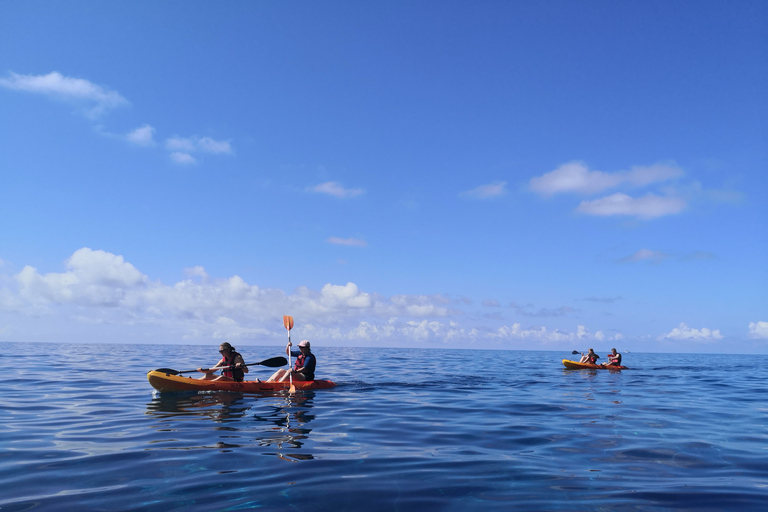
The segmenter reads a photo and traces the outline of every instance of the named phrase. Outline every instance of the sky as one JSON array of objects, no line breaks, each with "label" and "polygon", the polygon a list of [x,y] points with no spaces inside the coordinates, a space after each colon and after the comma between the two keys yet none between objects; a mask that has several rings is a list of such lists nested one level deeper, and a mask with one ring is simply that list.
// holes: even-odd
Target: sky
[{"label": "sky", "polygon": [[729,353],[768,353],[768,3],[761,1],[337,1],[128,2],[11,0],[0,3],[0,341],[29,342],[278,345],[286,340],[282,315],[294,316],[293,339],[309,339],[317,346],[564,350]]}]

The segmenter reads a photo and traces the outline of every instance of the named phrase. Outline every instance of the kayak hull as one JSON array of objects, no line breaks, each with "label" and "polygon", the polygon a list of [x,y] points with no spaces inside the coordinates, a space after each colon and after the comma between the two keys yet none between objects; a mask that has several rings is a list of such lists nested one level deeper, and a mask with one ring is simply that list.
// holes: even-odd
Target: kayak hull
[{"label": "kayak hull", "polygon": [[605,366],[586,363],[582,363],[565,359],[563,359],[562,364],[568,369],[589,369],[614,370],[618,370],[629,369],[625,366]]},{"label": "kayak hull", "polygon": [[[200,391],[223,391],[247,393],[258,393],[285,390],[289,389],[290,381],[280,382],[246,381],[242,382],[203,380],[157,371],[151,371],[146,375],[150,385],[161,392]],[[310,390],[331,388],[337,385],[333,381],[327,380],[301,381],[294,380],[293,383],[296,390]]]}]

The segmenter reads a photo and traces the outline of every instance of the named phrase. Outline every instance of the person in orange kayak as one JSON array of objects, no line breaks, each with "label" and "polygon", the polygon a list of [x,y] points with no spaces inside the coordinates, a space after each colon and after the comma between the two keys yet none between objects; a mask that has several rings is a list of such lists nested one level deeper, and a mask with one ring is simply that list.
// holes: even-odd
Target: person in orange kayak
[{"label": "person in orange kayak", "polygon": [[622,362],[622,355],[617,352],[616,348],[611,348],[611,352],[608,356],[608,362],[603,364],[603,366],[621,366]]},{"label": "person in orange kayak", "polygon": [[[226,380],[240,382],[244,381],[244,373],[248,373],[248,369],[244,362],[243,357],[227,341],[220,345],[219,351],[223,358],[215,364],[217,365],[207,369],[197,368],[197,371],[205,374],[199,380],[209,380],[222,381]],[[219,377],[213,374],[220,368],[224,368]]]},{"label": "person in orange kayak", "polygon": [[585,356],[582,352],[582,357],[579,362],[581,363],[596,364],[597,364],[597,359],[601,358],[600,357],[600,356],[596,354],[592,348],[590,348]]},{"label": "person in orange kayak", "polygon": [[[316,359],[310,348],[310,342],[307,340],[302,340],[298,345],[300,351],[291,351],[292,342],[289,341],[286,347],[286,353],[296,357],[296,359],[292,373],[292,379],[299,381],[313,381],[316,363]],[[289,378],[289,370],[282,369],[274,373],[266,382],[282,382]]]}]

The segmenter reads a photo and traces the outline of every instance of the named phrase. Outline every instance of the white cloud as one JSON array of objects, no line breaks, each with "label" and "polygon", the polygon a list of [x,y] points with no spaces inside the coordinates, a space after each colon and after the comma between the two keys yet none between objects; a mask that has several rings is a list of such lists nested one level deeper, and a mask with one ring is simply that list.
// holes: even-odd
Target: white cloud
[{"label": "white cloud", "polygon": [[[130,103],[117,92],[83,79],[67,77],[57,72],[52,72],[46,75],[23,75],[11,72],[7,78],[0,78],[0,86],[9,89],[44,95],[53,98],[72,103],[83,109],[88,117],[95,118],[109,110]],[[198,162],[191,153],[222,154],[231,154],[233,150],[229,141],[218,141],[208,137],[171,137],[164,142],[172,161],[178,164],[186,165]],[[155,128],[148,123],[125,134],[113,134],[97,126],[97,131],[109,137],[122,139],[140,146],[155,146]]]},{"label": "white cloud", "polygon": [[486,185],[482,185],[478,187],[461,193],[460,196],[477,199],[486,199],[498,197],[505,195],[507,193],[506,186],[506,182],[500,181],[502,182],[496,182]]},{"label": "white cloud", "polygon": [[658,262],[668,257],[664,252],[654,251],[643,248],[631,255],[625,257],[618,260],[621,263],[628,263],[642,261],[649,261]]},{"label": "white cloud", "polygon": [[533,342],[542,346],[551,346],[558,343],[569,342],[605,341],[605,336],[599,331],[593,335],[585,326],[577,326],[577,331],[550,330],[544,327],[523,329],[520,324],[506,325],[491,331],[463,327],[454,320],[426,319],[418,320],[401,320],[397,318],[391,318],[383,323],[361,321],[358,325],[348,328],[313,326],[308,331],[307,337],[312,337],[341,342],[357,342],[400,343],[404,341],[452,343],[463,346],[481,343],[486,346],[489,342],[495,346],[520,343],[529,348]]},{"label": "white cloud", "polygon": [[197,266],[193,267],[184,269],[185,276],[193,277],[199,277],[204,280],[208,280],[208,274],[202,266]]},{"label": "white cloud", "polygon": [[441,295],[395,295],[390,298],[391,306],[385,313],[389,315],[398,315],[419,316],[438,317],[449,316],[453,311],[448,306],[451,300]]},{"label": "white cloud", "polygon": [[682,176],[684,171],[674,165],[660,164],[649,166],[634,166],[628,171],[620,171],[612,173],[590,170],[581,162],[569,162],[552,171],[541,176],[532,178],[529,183],[530,188],[541,195],[548,196],[560,193],[569,193],[592,194],[601,192],[624,184],[635,187],[648,185],[652,183],[670,180]]},{"label": "white cloud", "polygon": [[232,151],[230,143],[226,141],[216,141],[209,137],[203,137],[197,141],[197,147],[202,151],[215,154],[220,153],[224,153],[228,154]]},{"label": "white cloud", "polygon": [[357,239],[352,237],[348,238],[330,237],[327,240],[328,243],[338,245],[354,246],[359,247],[364,247],[368,244],[363,240]]},{"label": "white cloud", "polygon": [[561,166],[554,170],[541,176],[532,178],[529,183],[530,188],[541,195],[550,196],[555,194],[568,192],[591,193],[598,192],[617,185],[619,181],[610,175],[599,171],[590,171],[584,164],[577,162],[571,162]]},{"label": "white cloud", "polygon": [[87,116],[96,117],[110,109],[128,104],[127,100],[118,93],[84,79],[67,77],[57,72],[52,72],[46,75],[23,75],[11,72],[10,77],[0,79],[0,85],[9,89],[23,91],[40,94],[80,104],[85,105]]},{"label": "white cloud", "polygon": [[723,337],[719,330],[713,330],[706,328],[697,329],[688,327],[685,323],[680,323],[678,327],[675,328],[670,332],[660,337],[659,339],[685,340],[707,342],[713,342],[724,338]]},{"label": "white cloud", "polygon": [[575,211],[589,215],[605,216],[620,215],[633,216],[644,219],[650,219],[681,212],[686,206],[686,202],[680,198],[667,196],[663,197],[652,194],[639,198],[634,198],[622,193],[616,193],[609,196],[589,201],[582,201]]},{"label": "white cloud", "polygon": [[172,152],[169,156],[173,162],[183,165],[195,164],[198,161],[188,153],[178,152]]},{"label": "white cloud", "polygon": [[353,188],[351,189],[345,188],[340,184],[332,181],[319,184],[313,187],[308,188],[307,190],[316,193],[324,194],[339,198],[349,198],[361,195],[365,192],[363,188]]},{"label": "white cloud", "polygon": [[[475,342],[503,347],[551,346],[560,342],[605,341],[609,339],[621,339],[621,335],[606,336],[602,330],[592,331],[582,324],[572,330],[553,329],[547,326],[524,327],[519,323],[492,328],[469,323],[477,321],[460,309],[470,302],[440,294],[395,295],[388,297],[362,290],[354,283],[339,284],[327,283],[319,289],[299,288],[292,292],[250,284],[237,275],[225,278],[212,278],[201,265],[184,269],[185,279],[168,284],[152,280],[122,257],[105,251],[83,248],[74,252],[60,272],[42,273],[28,265],[13,276],[0,274],[0,313],[12,313],[9,318],[34,318],[43,325],[66,326],[68,332],[76,332],[80,325],[97,325],[121,331],[133,326],[150,335],[180,340],[235,339],[261,340],[284,334],[280,320],[285,313],[301,319],[301,336],[309,338],[314,336],[330,341],[370,341],[396,345],[428,341],[464,346]],[[681,336],[720,339],[719,331],[689,329],[683,324],[667,337]],[[764,322],[751,327],[756,335],[765,331]],[[483,305],[497,308],[497,300]],[[24,332],[15,326],[15,332]]]},{"label": "white cloud", "polygon": [[749,325],[749,337],[759,339],[768,339],[768,322],[764,321],[757,322],[751,322]]},{"label": "white cloud", "polygon": [[82,248],[75,252],[66,262],[67,272],[40,275],[34,267],[25,266],[16,277],[18,284],[20,297],[34,303],[66,303],[92,305],[115,306],[132,290],[145,287],[148,279],[132,265],[119,256],[100,250],[94,251],[88,248]]},{"label": "white cloud", "polygon": [[576,309],[569,306],[562,306],[555,309],[541,308],[536,311],[528,310],[534,306],[530,305],[522,306],[512,305],[516,309],[516,313],[522,316],[531,317],[557,317],[564,316],[570,313],[576,312]]},{"label": "white cloud", "polygon": [[178,151],[191,152],[195,150],[195,143],[191,139],[185,138],[172,137],[167,139],[165,143],[167,149],[171,151]]},{"label": "white cloud", "polygon": [[329,283],[323,286],[321,290],[321,301],[325,306],[332,307],[337,307],[341,305],[356,308],[367,308],[371,306],[373,302],[371,295],[367,293],[362,293],[354,283],[350,282],[343,286],[339,285],[333,285]]},{"label": "white cloud", "polygon": [[[531,340],[537,340],[546,343],[569,341],[577,341],[598,340],[594,335],[590,334],[589,330],[584,326],[578,324],[576,332],[570,332],[558,330],[551,330],[544,327],[535,327],[527,329],[523,329],[520,323],[515,323],[511,326],[503,326],[492,332],[486,335],[492,339]],[[599,333],[598,337],[602,337],[602,333]]]},{"label": "white cloud", "polygon": [[128,141],[141,146],[154,146],[155,142],[153,138],[155,130],[152,126],[147,124],[138,128],[137,128],[126,135]]},{"label": "white cloud", "polygon": [[232,150],[230,143],[226,141],[216,141],[209,137],[197,138],[199,137],[171,137],[166,140],[165,145],[169,151],[181,152],[186,153],[199,152],[215,154],[230,154]]}]

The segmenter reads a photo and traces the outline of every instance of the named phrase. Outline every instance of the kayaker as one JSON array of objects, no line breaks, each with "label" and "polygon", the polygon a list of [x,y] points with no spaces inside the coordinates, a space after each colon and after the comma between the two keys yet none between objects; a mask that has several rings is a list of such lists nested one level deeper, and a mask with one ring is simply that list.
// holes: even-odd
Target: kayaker
[{"label": "kayaker", "polygon": [[611,348],[611,352],[608,356],[608,362],[603,364],[603,366],[621,366],[622,360],[622,355],[617,352],[616,348]]},{"label": "kayaker", "polygon": [[[289,341],[286,347],[286,355],[294,356],[296,359],[292,373],[292,379],[300,381],[313,381],[316,364],[316,359],[310,348],[310,342],[307,340],[302,340],[298,345],[300,351],[294,351],[290,350],[292,343]],[[266,382],[282,382],[289,378],[289,370],[282,369],[274,373]]]},{"label": "kayaker", "polygon": [[579,363],[597,364],[597,359],[601,358],[600,357],[600,356],[596,354],[592,348],[591,347],[586,355],[582,354],[582,358],[580,359]]},{"label": "kayaker", "polygon": [[[207,369],[197,368],[197,371],[205,374],[199,380],[212,380],[216,381],[223,380],[242,382],[244,378],[244,373],[248,373],[249,369],[245,365],[243,357],[227,341],[220,345],[219,351],[222,355],[222,359],[216,363],[216,365]],[[218,368],[227,367],[228,369],[222,370],[220,376],[214,375]]]}]

